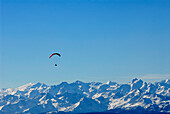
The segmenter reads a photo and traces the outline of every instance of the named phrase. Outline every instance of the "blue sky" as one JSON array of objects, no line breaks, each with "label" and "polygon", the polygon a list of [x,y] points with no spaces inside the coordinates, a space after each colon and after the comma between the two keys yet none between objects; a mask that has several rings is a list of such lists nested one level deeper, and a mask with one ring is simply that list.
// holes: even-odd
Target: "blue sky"
[{"label": "blue sky", "polygon": [[[170,78],[170,0],[143,0],[139,1],[133,0],[83,0],[30,0],[1,0],[1,30],[0,49],[1,53],[0,74],[0,88],[9,87],[16,87],[31,82],[41,82],[49,84],[57,84],[63,81],[72,82],[76,80],[81,80],[85,82],[98,81],[103,82],[107,82],[108,80],[115,81],[119,83],[126,83],[135,77],[143,79],[146,81],[156,81]],[[61,53],[62,57],[54,57],[51,59],[47,58],[54,52],[58,52]],[[57,68],[53,65],[57,63]]]}]

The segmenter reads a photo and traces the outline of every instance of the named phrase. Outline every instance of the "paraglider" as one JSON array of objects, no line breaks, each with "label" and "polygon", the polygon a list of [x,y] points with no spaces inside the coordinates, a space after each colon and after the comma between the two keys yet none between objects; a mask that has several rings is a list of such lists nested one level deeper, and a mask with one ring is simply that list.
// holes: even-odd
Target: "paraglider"
[{"label": "paraglider", "polygon": [[[60,57],[62,56],[58,53],[54,53],[50,55],[49,58],[49,60],[52,56],[56,55]],[[54,65],[57,66],[57,64]]]}]

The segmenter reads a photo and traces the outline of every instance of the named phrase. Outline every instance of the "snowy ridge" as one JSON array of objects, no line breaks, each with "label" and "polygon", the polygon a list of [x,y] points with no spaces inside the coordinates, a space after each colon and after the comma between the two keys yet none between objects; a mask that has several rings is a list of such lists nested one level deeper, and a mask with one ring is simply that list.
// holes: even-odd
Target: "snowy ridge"
[{"label": "snowy ridge", "polygon": [[153,84],[144,82],[140,79],[134,79],[127,84],[119,84],[115,82],[108,81],[107,83],[103,83],[97,82],[86,83],[78,81],[72,83],[62,82],[62,84],[49,86],[45,84],[41,83],[30,83],[17,88],[0,89],[0,113],[36,113],[53,112],[57,112],[61,111],[68,112],[80,113],[91,112],[100,112],[116,110],[116,112],[121,112],[121,110],[134,110],[139,108],[145,110],[153,112],[165,112],[170,113],[170,79],[164,80],[160,82],[157,82]]}]

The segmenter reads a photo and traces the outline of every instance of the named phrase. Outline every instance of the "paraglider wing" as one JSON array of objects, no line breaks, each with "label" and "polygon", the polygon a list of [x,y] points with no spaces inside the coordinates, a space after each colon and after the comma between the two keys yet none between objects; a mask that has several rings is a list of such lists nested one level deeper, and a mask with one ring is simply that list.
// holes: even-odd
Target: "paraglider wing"
[{"label": "paraglider wing", "polygon": [[58,53],[54,53],[52,54],[51,54],[49,58],[50,58],[54,55],[62,56]]}]

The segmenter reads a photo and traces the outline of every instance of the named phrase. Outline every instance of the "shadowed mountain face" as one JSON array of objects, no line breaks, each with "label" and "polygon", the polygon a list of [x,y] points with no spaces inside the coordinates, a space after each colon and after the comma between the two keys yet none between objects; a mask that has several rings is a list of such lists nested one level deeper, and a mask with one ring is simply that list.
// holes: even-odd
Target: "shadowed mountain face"
[{"label": "shadowed mountain face", "polygon": [[41,83],[33,83],[35,84],[30,83],[17,88],[0,89],[0,113],[36,113],[55,112],[53,113],[62,112],[85,113],[92,112],[114,112],[118,113],[125,112],[129,113],[132,111],[138,113],[140,109],[143,112],[166,113],[170,112],[170,81],[169,79],[154,83],[155,84],[143,82],[142,80],[137,79],[133,79],[130,83],[124,84],[117,84],[119,83],[109,81],[106,84],[98,82],[85,83],[80,81],[78,81],[71,83],[63,82],[58,85],[49,86],[45,84]]}]

